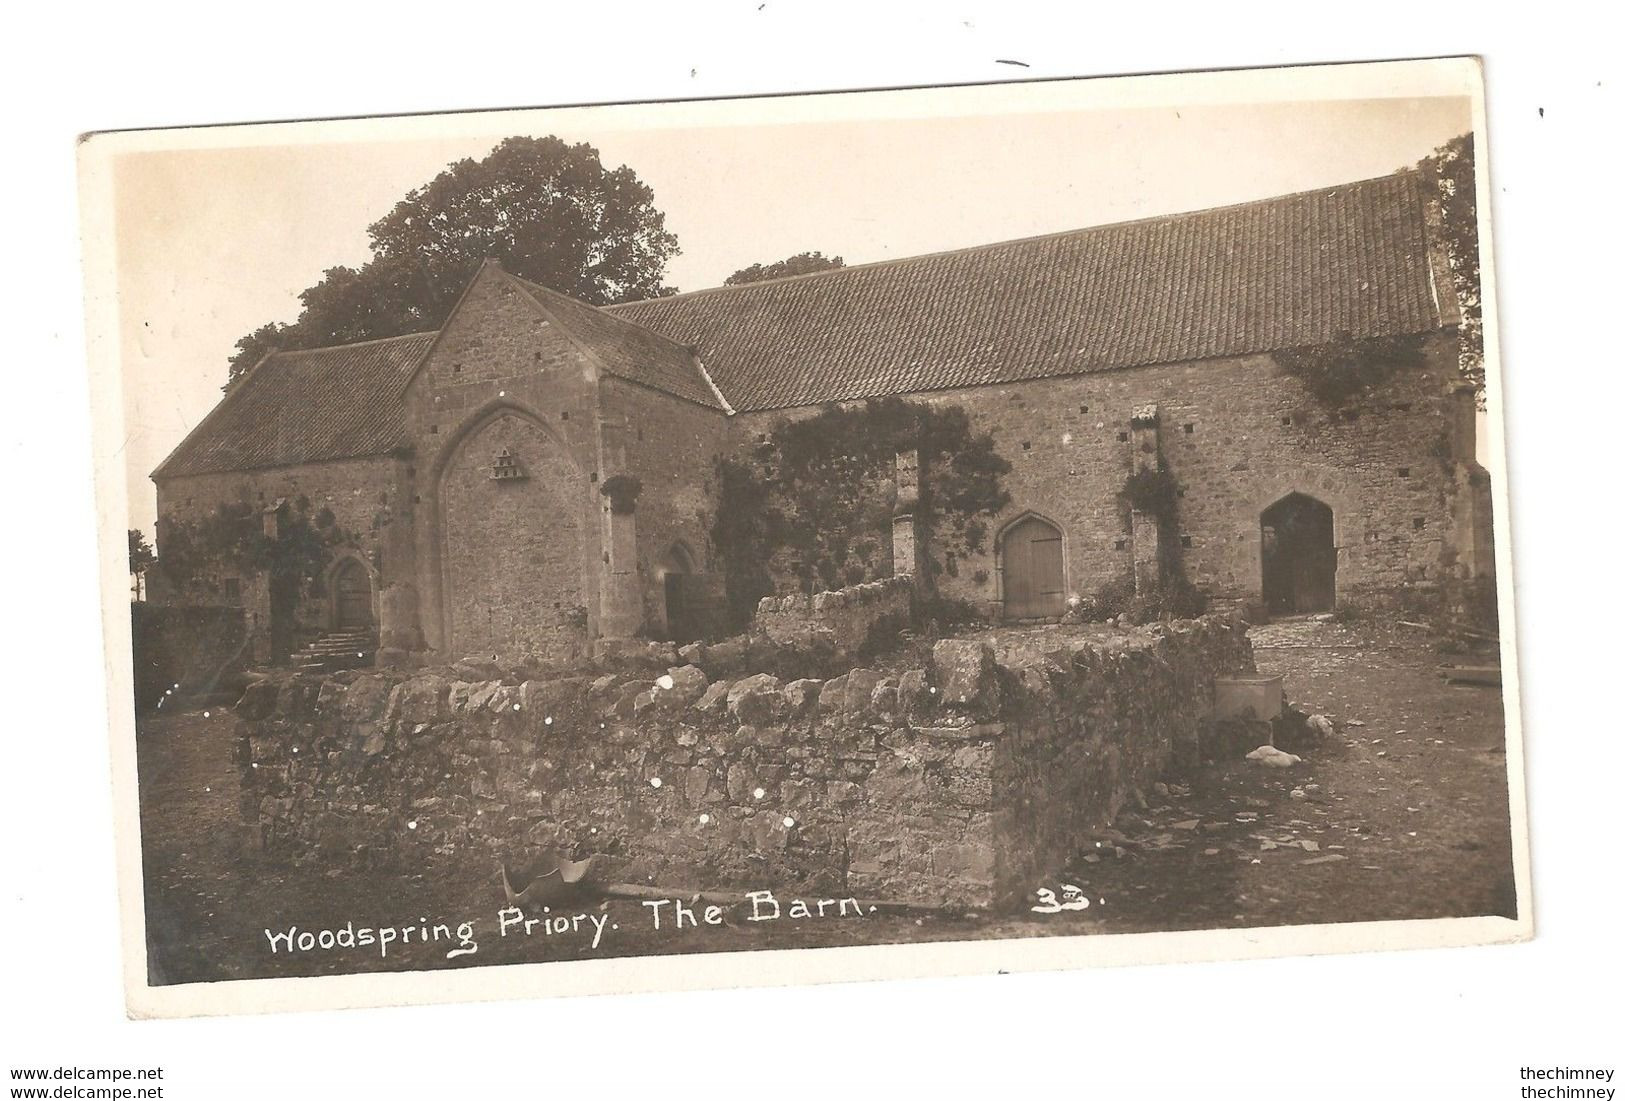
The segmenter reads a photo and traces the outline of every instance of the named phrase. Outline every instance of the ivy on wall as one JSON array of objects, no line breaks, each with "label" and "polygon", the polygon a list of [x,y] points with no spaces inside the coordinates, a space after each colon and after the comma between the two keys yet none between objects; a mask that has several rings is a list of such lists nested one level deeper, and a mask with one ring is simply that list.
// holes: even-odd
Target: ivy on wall
[{"label": "ivy on wall", "polygon": [[1010,464],[996,453],[991,434],[973,430],[966,411],[890,397],[856,404],[826,406],[813,416],[781,422],[747,455],[718,461],[720,500],[711,538],[725,566],[729,601],[736,622],[747,620],[759,597],[778,590],[777,578],[789,578],[805,593],[841,587],[892,575],[891,528],[896,509],[896,455],[917,449],[920,469],[919,501],[912,511],[926,550],[926,568],[934,574],[948,562],[986,550],[990,519],[1009,502],[1002,482]]},{"label": "ivy on wall", "polygon": [[1328,406],[1340,406],[1380,388],[1397,373],[1424,366],[1423,337],[1416,335],[1392,336],[1357,340],[1344,331],[1329,343],[1276,352],[1272,356],[1282,368],[1302,381],[1317,400]]},{"label": "ivy on wall", "polygon": [[1160,466],[1138,469],[1129,475],[1118,495],[1130,508],[1155,517],[1161,524],[1172,524],[1177,507],[1178,483],[1166,468]]},{"label": "ivy on wall", "polygon": [[160,554],[156,565],[170,583],[182,590],[209,584],[211,576],[228,573],[244,576],[267,575],[274,600],[292,601],[323,573],[331,561],[336,547],[356,545],[356,540],[339,527],[332,511],[324,507],[312,513],[309,499],[302,496],[274,510],[275,523],[267,523],[266,511],[245,501],[221,504],[210,514],[191,520],[166,515],[158,520]]}]

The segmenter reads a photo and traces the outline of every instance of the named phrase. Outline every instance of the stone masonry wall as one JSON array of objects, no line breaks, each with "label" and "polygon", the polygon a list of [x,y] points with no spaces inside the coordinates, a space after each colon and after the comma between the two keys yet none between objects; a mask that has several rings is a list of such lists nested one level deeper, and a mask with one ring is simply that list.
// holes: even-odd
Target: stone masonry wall
[{"label": "stone masonry wall", "polygon": [[637,568],[642,595],[644,628],[651,634],[663,634],[668,626],[663,575],[679,546],[692,559],[694,574],[685,591],[702,634],[711,634],[721,628],[726,612],[722,578],[709,541],[717,503],[715,462],[726,446],[727,422],[723,412],[614,378],[606,378],[600,387],[606,451],[616,453],[615,471],[635,476],[642,486],[636,505]]},{"label": "stone masonry wall", "polygon": [[793,594],[761,598],[751,628],[776,644],[810,652],[829,652],[838,658],[855,659],[878,632],[895,631],[909,620],[914,581],[913,576],[897,576],[816,594]]},{"label": "stone masonry wall", "polygon": [[772,888],[976,907],[1011,903],[1058,873],[1136,790],[1147,786],[1196,735],[1210,705],[1213,675],[1252,670],[1244,630],[1220,616],[1166,626],[1094,635],[1057,630],[1038,646],[1000,658],[979,638],[941,641],[924,667],[895,671],[859,668],[829,680],[782,681],[766,674],[710,683],[699,668],[513,683],[461,681],[430,671],[400,681],[357,672],[252,685],[238,706],[243,817],[260,845],[289,859],[419,870],[447,861],[492,865],[500,857],[523,859],[541,845],[600,855],[596,878],[680,888]]},{"label": "stone masonry wall", "polygon": [[[157,516],[196,521],[213,513],[221,505],[245,502],[259,508],[272,505],[280,498],[308,498],[312,514],[326,508],[333,512],[337,526],[356,540],[354,551],[367,566],[377,592],[411,567],[397,551],[411,521],[406,461],[389,455],[256,470],[164,478],[157,482]],[[185,588],[170,584],[159,569],[151,574],[150,602],[211,606],[230,605],[243,608],[250,637],[264,641],[270,629],[270,594],[263,576],[246,576],[236,569],[223,566],[210,569]],[[291,628],[297,638],[331,627],[331,593],[326,585],[318,582],[296,606]],[[161,523],[156,548],[161,558],[164,552]],[[236,581],[238,597],[229,596],[227,581]],[[270,656],[263,648],[256,653],[261,660]]]},{"label": "stone masonry wall", "polygon": [[[965,408],[975,429],[992,432],[998,451],[1014,468],[1005,479],[1011,502],[991,523],[988,553],[959,560],[934,581],[943,595],[972,602],[997,617],[1003,597],[996,535],[1010,523],[1032,512],[1061,528],[1068,594],[1085,598],[1132,571],[1134,542],[1118,496],[1135,456],[1130,420],[1136,408],[1154,404],[1159,411],[1162,458],[1180,485],[1177,537],[1188,577],[1218,597],[1248,604],[1261,598],[1260,513],[1294,490],[1318,498],[1334,509],[1338,598],[1438,583],[1457,569],[1458,547],[1472,540],[1454,509],[1458,461],[1471,459],[1473,445],[1458,423],[1451,387],[1456,378],[1454,334],[1442,332],[1429,339],[1424,367],[1393,376],[1378,393],[1337,410],[1326,408],[1268,355],[1144,367],[916,395],[910,399]],[[740,439],[753,439],[796,411],[742,413],[734,427]]]},{"label": "stone masonry wall", "polygon": [[[552,656],[583,645],[598,617],[601,538],[597,489],[600,473],[596,383],[591,369],[573,343],[548,322],[515,282],[490,266],[479,273],[410,384],[405,397],[407,431],[414,444],[414,558],[422,629],[426,646],[452,660],[478,652],[533,652]],[[493,464],[504,446],[514,451],[525,478],[506,483],[492,480]]]}]

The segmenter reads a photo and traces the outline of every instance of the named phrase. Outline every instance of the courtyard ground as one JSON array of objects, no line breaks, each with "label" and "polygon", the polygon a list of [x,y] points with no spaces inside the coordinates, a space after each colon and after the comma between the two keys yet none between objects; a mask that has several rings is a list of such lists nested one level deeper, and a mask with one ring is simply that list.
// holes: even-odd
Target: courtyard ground
[{"label": "courtyard ground", "polygon": [[[232,714],[218,707],[143,719],[138,744],[150,978],[157,984],[377,970],[412,970],[606,956],[1302,924],[1515,913],[1502,704],[1496,688],[1447,686],[1436,674],[1441,659],[1424,633],[1385,622],[1334,623],[1305,620],[1255,627],[1251,631],[1260,672],[1285,674],[1288,699],[1308,713],[1323,712],[1339,724],[1338,742],[1286,771],[1230,760],[1179,775],[1121,817],[1114,831],[1049,888],[1077,885],[1092,902],[1086,910],[994,916],[914,916],[883,913],[791,919],[787,907],[778,921],[747,922],[736,911],[723,926],[673,929],[669,906],[657,931],[648,908],[631,900],[588,905],[568,932],[496,935],[502,895],[492,867],[480,865],[409,875],[285,869],[244,846],[238,821]],[[447,960],[455,942],[398,944],[388,957],[368,949],[272,953],[266,931],[419,926],[473,921],[478,951]],[[594,916],[604,924],[597,948],[592,945]]]}]

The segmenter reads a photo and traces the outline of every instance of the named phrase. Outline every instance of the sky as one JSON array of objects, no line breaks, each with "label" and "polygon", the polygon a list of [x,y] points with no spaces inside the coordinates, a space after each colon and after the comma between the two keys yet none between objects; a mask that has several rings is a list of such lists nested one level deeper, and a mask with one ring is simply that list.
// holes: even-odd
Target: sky
[{"label": "sky", "polygon": [[717,285],[738,268],[814,249],[855,264],[1257,199],[1382,175],[1413,163],[1472,125],[1467,97],[1431,96],[820,120],[697,126],[623,125],[599,111],[467,116],[460,132],[384,140],[322,140],[321,131],[257,128],[266,143],[123,153],[113,161],[112,191],[130,525],[152,532],[155,505],[149,474],[218,400],[236,340],[264,323],[296,319],[299,293],[335,264],[360,265],[369,257],[366,229],[407,193],[459,158],[482,156],[509,134],[548,135],[594,144],[607,166],[628,164],[649,187],[683,251],[669,263],[666,281],[684,292]]}]

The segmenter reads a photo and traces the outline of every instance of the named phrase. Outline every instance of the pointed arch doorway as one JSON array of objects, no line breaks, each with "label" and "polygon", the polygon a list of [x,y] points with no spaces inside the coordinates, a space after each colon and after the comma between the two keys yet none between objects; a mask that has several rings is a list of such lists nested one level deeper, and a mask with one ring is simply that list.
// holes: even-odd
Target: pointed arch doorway
[{"label": "pointed arch doorway", "polygon": [[1005,529],[1000,541],[1004,601],[1003,614],[1004,619],[1037,619],[1058,617],[1065,612],[1066,593],[1063,557],[1062,532],[1056,525],[1030,513]]},{"label": "pointed arch doorway", "polygon": [[694,577],[696,573],[694,555],[680,542],[672,545],[662,559],[661,568],[667,637],[673,642],[686,643],[699,638]]},{"label": "pointed arch doorway", "polygon": [[1270,615],[1310,614],[1331,611],[1335,602],[1335,580],[1337,561],[1332,508],[1321,501],[1300,493],[1290,494],[1263,511],[1261,518],[1262,594]]},{"label": "pointed arch doorway", "polygon": [[373,626],[373,594],[371,578],[365,566],[354,558],[346,558],[337,565],[333,577],[333,616],[335,630],[366,630]]}]

